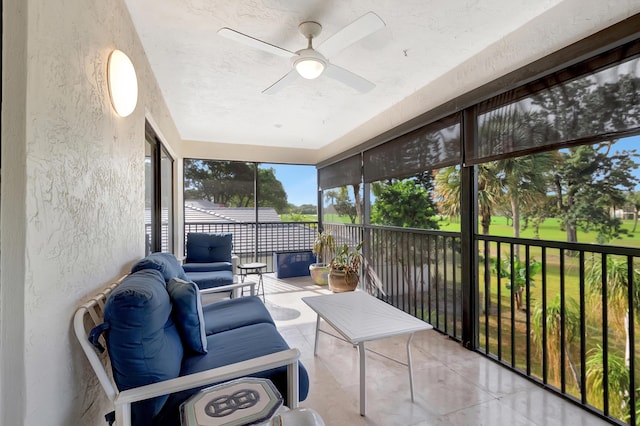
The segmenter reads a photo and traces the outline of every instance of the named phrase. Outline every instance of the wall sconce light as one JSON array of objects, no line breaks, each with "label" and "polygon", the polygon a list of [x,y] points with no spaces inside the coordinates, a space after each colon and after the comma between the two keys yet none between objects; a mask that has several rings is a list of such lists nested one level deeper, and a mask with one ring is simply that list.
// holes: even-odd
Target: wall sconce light
[{"label": "wall sconce light", "polygon": [[107,74],[110,98],[114,109],[119,116],[125,117],[131,114],[135,109],[137,103],[138,93],[138,87],[135,69],[131,61],[127,55],[119,50],[114,50],[110,55],[108,61],[108,70]]}]

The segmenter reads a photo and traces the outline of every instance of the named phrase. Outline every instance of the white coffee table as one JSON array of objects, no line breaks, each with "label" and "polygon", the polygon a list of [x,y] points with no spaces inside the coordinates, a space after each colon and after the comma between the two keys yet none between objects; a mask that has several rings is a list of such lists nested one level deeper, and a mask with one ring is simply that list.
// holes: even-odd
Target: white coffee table
[{"label": "white coffee table", "polygon": [[323,319],[337,331],[346,341],[358,346],[359,352],[360,376],[360,413],[363,417],[366,412],[366,382],[365,373],[366,367],[365,342],[400,335],[408,334],[407,347],[407,363],[412,403],[414,399],[414,392],[410,345],[415,332],[433,329],[431,325],[404,312],[362,291],[357,291],[301,298],[305,303],[318,314],[317,319],[314,350],[314,355],[317,354],[319,332],[327,333],[320,329],[320,320]]}]

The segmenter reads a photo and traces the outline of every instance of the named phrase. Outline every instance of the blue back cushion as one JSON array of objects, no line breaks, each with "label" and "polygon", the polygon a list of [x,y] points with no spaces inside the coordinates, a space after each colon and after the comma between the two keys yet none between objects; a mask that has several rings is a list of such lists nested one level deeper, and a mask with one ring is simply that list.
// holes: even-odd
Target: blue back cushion
[{"label": "blue back cushion", "polygon": [[195,283],[177,278],[172,278],[167,284],[167,291],[170,297],[173,308],[173,319],[177,327],[183,342],[184,346],[194,352],[202,354],[207,353],[207,344],[201,297],[198,287]]},{"label": "blue back cushion", "polygon": [[[172,308],[166,288],[164,277],[158,270],[144,269],[126,277],[107,299],[104,311],[104,319],[107,326],[106,341],[115,381],[119,390],[123,390],[178,377],[183,356],[183,347],[177,330],[171,318]],[[168,397],[164,396],[132,404],[133,425],[145,424],[159,412]]]},{"label": "blue back cushion", "polygon": [[163,253],[157,252],[151,254],[134,264],[131,271],[133,273],[145,269],[151,269],[160,271],[164,278],[165,282],[167,282],[172,278],[177,277],[184,280],[188,280],[183,269],[176,257],[171,253]]},{"label": "blue back cushion", "polygon": [[232,233],[187,233],[187,254],[186,263],[194,263],[228,262],[232,261]]},{"label": "blue back cushion", "polygon": [[205,334],[209,335],[237,328],[260,323],[266,323],[275,324],[268,310],[260,298],[256,296],[247,296],[238,298],[224,300],[203,306],[203,314],[205,326]]}]

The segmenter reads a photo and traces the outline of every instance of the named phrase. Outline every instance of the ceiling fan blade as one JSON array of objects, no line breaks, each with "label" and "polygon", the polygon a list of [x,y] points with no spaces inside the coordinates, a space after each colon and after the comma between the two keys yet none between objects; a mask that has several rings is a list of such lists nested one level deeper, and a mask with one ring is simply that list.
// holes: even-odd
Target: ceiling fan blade
[{"label": "ceiling fan blade", "polygon": [[277,81],[266,89],[261,92],[264,94],[274,94],[280,91],[281,89],[294,82],[299,79],[299,74],[293,69],[290,71]]},{"label": "ceiling fan blade", "polygon": [[328,39],[317,48],[325,57],[330,58],[352,44],[373,33],[385,27],[384,21],[373,12],[368,12],[350,24],[343,28]]},{"label": "ceiling fan blade", "polygon": [[296,55],[295,53],[244,34],[226,27],[219,29],[218,34],[226,38],[260,50],[276,55],[287,58],[290,58]]},{"label": "ceiling fan blade", "polygon": [[323,74],[327,76],[343,83],[346,85],[351,87],[361,93],[365,93],[371,90],[375,87],[375,84],[368,80],[341,67],[332,64],[328,64]]}]

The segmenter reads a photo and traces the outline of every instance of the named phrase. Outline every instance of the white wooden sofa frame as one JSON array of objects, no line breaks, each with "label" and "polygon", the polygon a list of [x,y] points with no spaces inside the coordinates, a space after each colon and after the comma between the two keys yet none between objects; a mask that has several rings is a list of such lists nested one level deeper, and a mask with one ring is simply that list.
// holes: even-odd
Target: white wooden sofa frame
[{"label": "white wooden sofa frame", "polygon": [[[120,426],[131,426],[131,404],[135,402],[202,386],[245,376],[266,370],[283,366],[287,366],[287,405],[291,410],[299,407],[299,387],[298,364],[300,356],[300,351],[294,348],[201,372],[122,391],[118,390],[111,373],[107,371],[107,364],[110,371],[107,350],[102,354],[89,342],[88,335],[91,329],[103,322],[103,312],[105,303],[109,295],[121,282],[126,277],[122,277],[116,282],[103,289],[76,310],[74,317],[74,328],[76,336],[100,383],[115,411],[116,424]],[[235,290],[248,284],[239,283],[215,288],[216,291],[224,291]],[[215,289],[207,289],[205,293],[211,293]],[[103,339],[102,346],[107,347]]]}]

